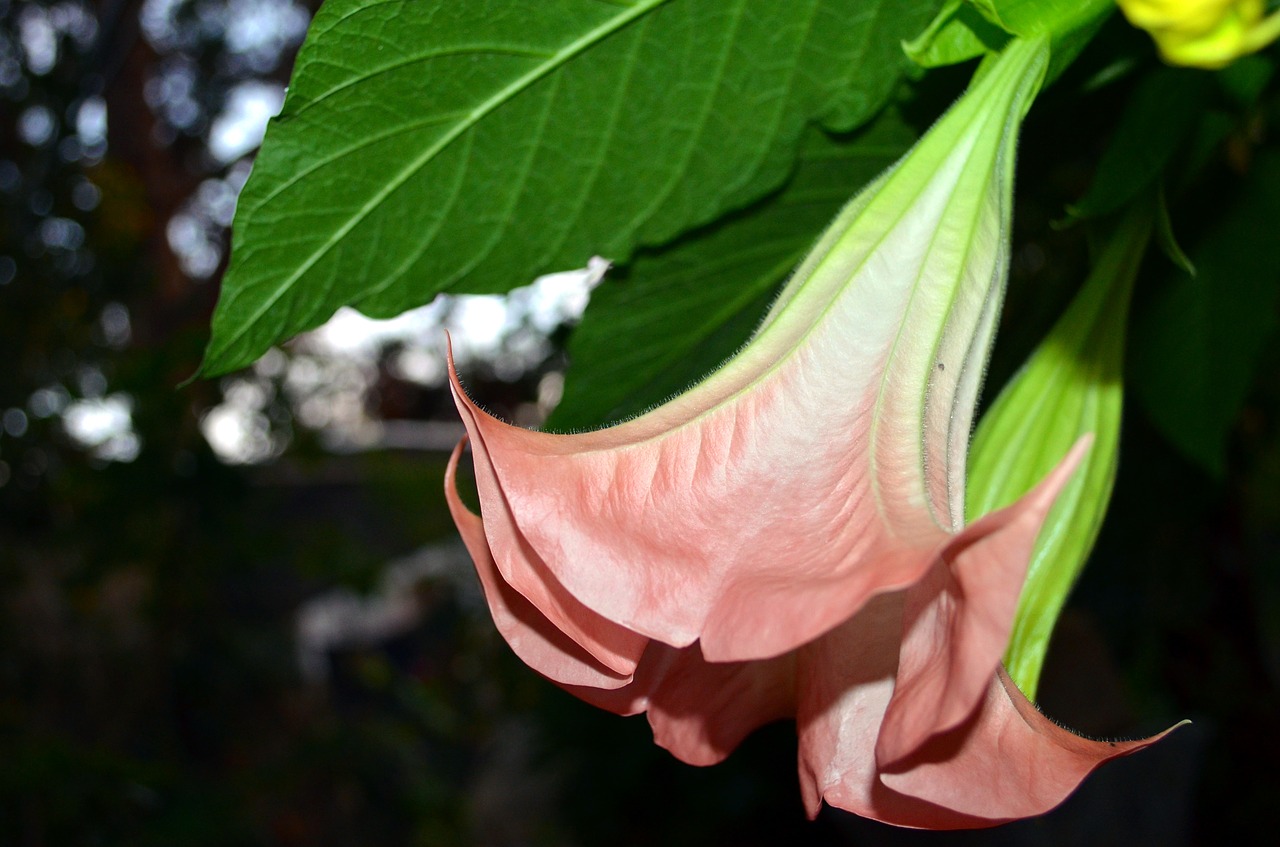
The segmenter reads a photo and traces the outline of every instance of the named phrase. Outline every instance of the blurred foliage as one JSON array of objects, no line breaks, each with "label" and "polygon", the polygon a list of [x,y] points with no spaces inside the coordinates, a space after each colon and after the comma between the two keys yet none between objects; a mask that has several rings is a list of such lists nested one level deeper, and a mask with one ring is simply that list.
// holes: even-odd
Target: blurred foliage
[{"label": "blurred foliage", "polygon": [[[1160,167],[1119,167],[1164,182],[1172,229],[1200,273],[1192,279],[1157,254],[1148,256],[1135,293],[1133,387],[1157,395],[1127,410],[1112,510],[1051,648],[1040,692],[1048,713],[1089,734],[1139,734],[1186,716],[1197,722],[1147,753],[1106,767],[1060,810],[1043,819],[974,835],[904,833],[829,811],[807,824],[796,792],[793,729],[781,724],[753,737],[722,767],[687,768],[652,745],[646,724],[594,711],[526,671],[496,638],[466,574],[447,569],[458,553],[439,500],[443,454],[436,451],[333,452],[281,393],[263,411],[289,444],[263,464],[225,465],[206,444],[200,425],[230,382],[175,387],[196,369],[214,296],[226,220],[193,200],[234,185],[244,167],[209,155],[210,126],[239,82],[284,80],[290,63],[283,42],[228,43],[227,22],[273,0],[0,2],[0,563],[0,843],[18,845],[232,845],[913,844],[923,840],[994,845],[1247,843],[1270,824],[1280,782],[1280,428],[1280,348],[1274,331],[1275,219],[1257,217],[1280,193],[1276,156],[1280,90],[1269,70],[1276,52],[1187,87],[1205,99]],[[1126,110],[1161,71],[1147,38],[1115,17],[1031,113],[1021,151],[1012,280],[989,386],[1003,385],[1047,331],[1089,271],[1092,236],[1106,237],[1107,218],[1065,222],[1122,140]],[[422,548],[432,567],[410,573],[409,618],[381,634],[329,644],[311,671],[299,661],[299,618],[307,601],[339,588],[363,604],[380,598],[389,568]],[[447,397],[406,385],[384,370],[366,405],[375,418],[452,421]],[[897,99],[904,121],[919,132],[963,86],[964,69],[931,72]],[[74,415],[112,397],[128,402],[134,440],[89,444],[73,435]],[[471,380],[491,408],[512,411],[556,359],[518,381]],[[1213,444],[1217,476],[1166,435],[1171,415]],[[171,38],[149,37],[138,14],[169,14]],[[1209,321],[1195,348],[1178,328],[1197,316]],[[195,229],[195,254],[175,250],[173,235]],[[95,141],[93,117],[101,104],[106,135]],[[33,55],[24,41],[57,46]]]},{"label": "blurred foliage", "polygon": [[1197,272],[1194,277],[1177,268],[1166,274],[1166,286],[1156,296],[1149,313],[1139,327],[1142,355],[1135,364],[1136,385],[1156,424],[1176,446],[1216,475],[1224,472],[1228,437],[1253,384],[1254,371],[1268,338],[1274,334],[1280,285],[1280,266],[1276,264],[1275,235],[1263,222],[1280,221],[1280,149],[1260,149],[1250,164],[1248,178],[1235,185],[1224,179],[1219,185],[1220,198],[1229,189],[1233,203],[1194,243],[1189,259]]}]

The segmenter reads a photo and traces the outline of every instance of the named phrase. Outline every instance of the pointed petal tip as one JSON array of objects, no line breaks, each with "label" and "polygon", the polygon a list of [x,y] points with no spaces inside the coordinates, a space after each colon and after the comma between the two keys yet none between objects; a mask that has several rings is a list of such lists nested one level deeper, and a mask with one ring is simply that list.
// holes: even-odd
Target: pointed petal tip
[{"label": "pointed petal tip", "polygon": [[903,639],[895,690],[876,744],[876,758],[883,768],[908,758],[932,737],[949,731],[967,720],[983,697],[1006,649],[1030,558],[1045,517],[1090,448],[1092,435],[1083,435],[1043,480],[1015,503],[980,518],[955,535],[932,572],[907,591]]},{"label": "pointed petal tip", "polygon": [[445,347],[447,371],[451,390],[455,397],[455,404],[464,401],[470,404],[461,383],[456,367],[456,362],[453,349],[451,334],[446,329],[445,334]]},{"label": "pointed petal tip", "polygon": [[879,771],[880,782],[897,794],[923,801],[958,817],[956,824],[937,828],[968,828],[990,826],[1043,814],[1060,805],[1092,771],[1105,762],[1140,751],[1165,737],[1186,721],[1148,738],[1129,741],[1096,741],[1079,736],[1043,715],[1001,669],[989,686],[987,698],[964,725],[932,738],[909,758]]}]

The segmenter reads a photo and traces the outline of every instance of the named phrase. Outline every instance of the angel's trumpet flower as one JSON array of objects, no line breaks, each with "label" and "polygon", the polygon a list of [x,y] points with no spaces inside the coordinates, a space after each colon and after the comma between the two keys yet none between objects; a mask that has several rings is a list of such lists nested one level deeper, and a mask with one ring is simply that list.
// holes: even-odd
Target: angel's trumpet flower
[{"label": "angel's trumpet flower", "polygon": [[636,419],[598,431],[566,436],[531,432],[498,421],[474,405],[453,375],[453,390],[472,448],[483,517],[472,514],[456,495],[454,475],[462,446],[454,453],[446,483],[451,510],[476,564],[498,628],[524,662],[588,701],[624,714],[647,711],[657,742],[688,763],[709,764],[722,759],[755,727],[788,716],[799,725],[801,790],[812,815],[824,801],[863,815],[906,826],[945,828],[986,825],[1039,813],[1059,803],[1097,763],[1149,743],[1090,742],[1052,724],[1022,696],[1000,667],[1032,546],[1044,516],[1087,445],[1078,445],[1038,487],[1013,505],[963,526],[965,460],[974,409],[1006,281],[1015,134],[1047,65],[1044,43],[1015,41],[905,158],[846,206],[794,275],[747,347],[702,383]]}]

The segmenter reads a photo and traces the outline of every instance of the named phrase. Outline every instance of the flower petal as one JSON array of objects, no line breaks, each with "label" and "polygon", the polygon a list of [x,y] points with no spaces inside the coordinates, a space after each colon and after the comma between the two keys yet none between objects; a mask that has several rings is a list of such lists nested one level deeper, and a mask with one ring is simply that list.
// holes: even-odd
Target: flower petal
[{"label": "flower petal", "polygon": [[[473,560],[496,627],[515,653],[530,667],[557,683],[607,689],[618,688],[632,682],[632,675],[625,662],[615,662],[622,670],[605,664],[590,653],[576,640],[568,635],[504,580],[494,564],[482,519],[471,512],[458,496],[456,486],[456,467],[466,440],[454,449],[446,468],[445,488],[448,507]],[[566,597],[562,608],[570,609],[560,617],[575,621],[574,632],[609,631],[617,627],[579,604],[570,597]]]},{"label": "flower petal", "polygon": [[985,516],[955,537],[929,575],[906,592],[903,637],[894,690],[875,749],[882,768],[910,754],[934,734],[951,729],[968,718],[986,691],[1007,645],[1032,549],[1047,513],[1089,447],[1092,438],[1085,435],[1037,487],[1010,506]]},{"label": "flower petal", "polygon": [[[782,385],[770,383],[701,421],[630,449],[575,451],[577,436],[552,436],[505,425],[474,406],[459,386],[454,393],[470,433],[491,550],[505,579],[553,618],[539,596],[543,584],[562,584],[595,611],[631,630],[681,648],[702,637],[702,652],[713,661],[742,660],[781,654],[843,621],[874,593],[909,585],[925,572],[947,535],[936,527],[913,545],[889,536],[876,510],[859,455],[856,418],[837,425],[796,426],[785,407],[794,405]],[[819,399],[802,420],[843,414],[840,404],[816,390]],[[537,572],[543,563],[554,575]],[[833,439],[832,430],[850,434]]]},{"label": "flower petal", "polygon": [[799,651],[797,662],[797,720],[800,743],[801,792],[810,817],[816,816],[823,801],[838,808],[898,826],[937,829],[983,828],[1048,811],[1062,801],[1092,769],[1108,759],[1136,751],[1163,736],[1132,742],[1099,742],[1081,738],[1044,717],[1022,696],[1002,668],[987,678],[979,705],[958,727],[931,736],[916,751],[887,770],[877,764],[874,746],[894,689],[897,637],[907,598],[902,593],[875,598],[856,618]]},{"label": "flower petal", "polygon": [[697,644],[677,649],[653,640],[642,657],[631,684],[611,690],[569,685],[561,686],[592,705],[626,716],[646,711],[656,743],[686,763],[699,766],[716,764],[728,756],[748,734],[763,725],[795,715],[795,655],[789,654],[774,659],[750,662],[716,663],[706,661]]},{"label": "flower petal", "polygon": [[[552,572],[517,524],[497,477],[480,427],[476,425],[477,416],[489,417],[469,404],[461,406],[464,423],[470,432],[473,460],[490,554],[504,580],[538,609],[559,628],[606,666],[622,674],[631,674],[648,641],[645,636],[590,609],[572,595]],[[453,371],[451,352],[449,358],[455,398],[463,391]]]},{"label": "flower petal", "polygon": [[499,422],[473,405],[453,375],[454,397],[472,439],[482,503],[494,558],[505,579],[559,625],[553,587],[562,587],[599,614],[633,631],[680,648],[699,640],[704,657],[715,662],[778,657],[847,620],[874,595],[907,587],[926,574],[961,518],[965,438],[1005,278],[1014,139],[1017,125],[1048,61],[1046,43],[1014,41],[974,87],[897,166],[844,210],[800,269],[751,343],[729,363],[691,391],[632,421],[594,433],[562,436],[530,432]]},{"label": "flower petal", "polygon": [[663,679],[670,665],[680,651],[655,641],[650,641],[635,670],[632,680],[624,686],[610,689],[589,685],[560,684],[563,689],[591,705],[624,716],[635,715],[646,711],[650,705],[650,695]]},{"label": "flower petal", "polygon": [[697,644],[685,648],[658,647],[672,654],[661,681],[650,696],[648,715],[655,742],[686,763],[697,765],[710,765],[722,761],[754,730],[764,725],[793,715],[795,707],[795,654],[789,654],[769,660],[719,663],[707,662]]},{"label": "flower petal", "polygon": [[799,771],[802,797],[810,818],[816,817],[824,800],[834,807],[887,822],[910,826],[926,826],[940,814],[932,805],[894,792],[879,781],[874,750],[879,728],[893,690],[904,597],[899,593],[874,598],[858,615],[835,630],[797,652],[797,727],[799,738]]},{"label": "flower petal", "polygon": [[[1161,739],[1168,731],[1137,741],[1093,741],[1076,735],[1043,716],[1019,691],[1002,667],[989,685],[977,712],[960,727],[932,738],[912,756],[896,764],[892,772],[882,772],[881,779],[888,788],[959,815],[980,819],[980,825],[991,825],[1041,814],[1060,804],[1092,770],[1105,761],[1137,751]],[[949,829],[932,822],[922,825]]]}]

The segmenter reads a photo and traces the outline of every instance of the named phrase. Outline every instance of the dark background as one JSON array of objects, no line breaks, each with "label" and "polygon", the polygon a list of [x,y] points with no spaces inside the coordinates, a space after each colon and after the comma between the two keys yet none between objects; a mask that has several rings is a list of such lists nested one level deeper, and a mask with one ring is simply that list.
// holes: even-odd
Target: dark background
[{"label": "dark background", "polygon": [[[210,153],[211,130],[239,85],[285,82],[309,8],[286,0],[0,2],[0,843],[17,845],[892,844],[947,840],[975,844],[1242,844],[1271,826],[1280,792],[1277,684],[1280,680],[1280,381],[1274,336],[1253,368],[1247,401],[1228,434],[1225,465],[1214,473],[1170,444],[1137,401],[1127,406],[1120,478],[1103,536],[1056,634],[1039,700],[1049,715],[1088,734],[1142,736],[1186,717],[1195,722],[1144,754],[1107,766],[1061,809],[1045,818],[975,835],[901,832],[828,810],[812,825],[800,809],[791,726],[767,728],[718,768],[688,768],[652,745],[645,722],[595,712],[524,669],[494,634],[443,506],[441,472],[457,423],[443,390],[404,378],[392,343],[364,362],[341,362],[295,345],[248,374],[178,387],[197,368],[225,254],[229,204],[248,167]],[[1081,98],[1067,78],[1032,111],[1021,153],[1013,283],[989,386],[1002,384],[1087,272],[1087,229],[1054,225],[1087,188],[1134,87],[1131,76]],[[1180,236],[1193,246],[1228,196],[1247,183],[1252,155],[1274,143],[1275,85],[1210,152],[1204,173],[1173,205]],[[501,362],[477,363],[470,383],[490,407],[521,415],[544,374],[562,369],[565,329],[553,334],[550,353],[516,377]],[[1077,81],[1117,46],[1154,67],[1147,42],[1114,19],[1080,63]],[[203,432],[238,398],[250,450],[238,457],[215,453]],[[921,127],[963,86],[964,71],[931,73],[918,94]],[[1139,282],[1134,321],[1149,313],[1172,266],[1156,254]],[[129,425],[97,441],[76,423],[125,409]],[[355,442],[334,421],[354,402],[371,436]],[[253,39],[235,26],[260,20]],[[1256,220],[1262,238],[1278,225]]]}]

